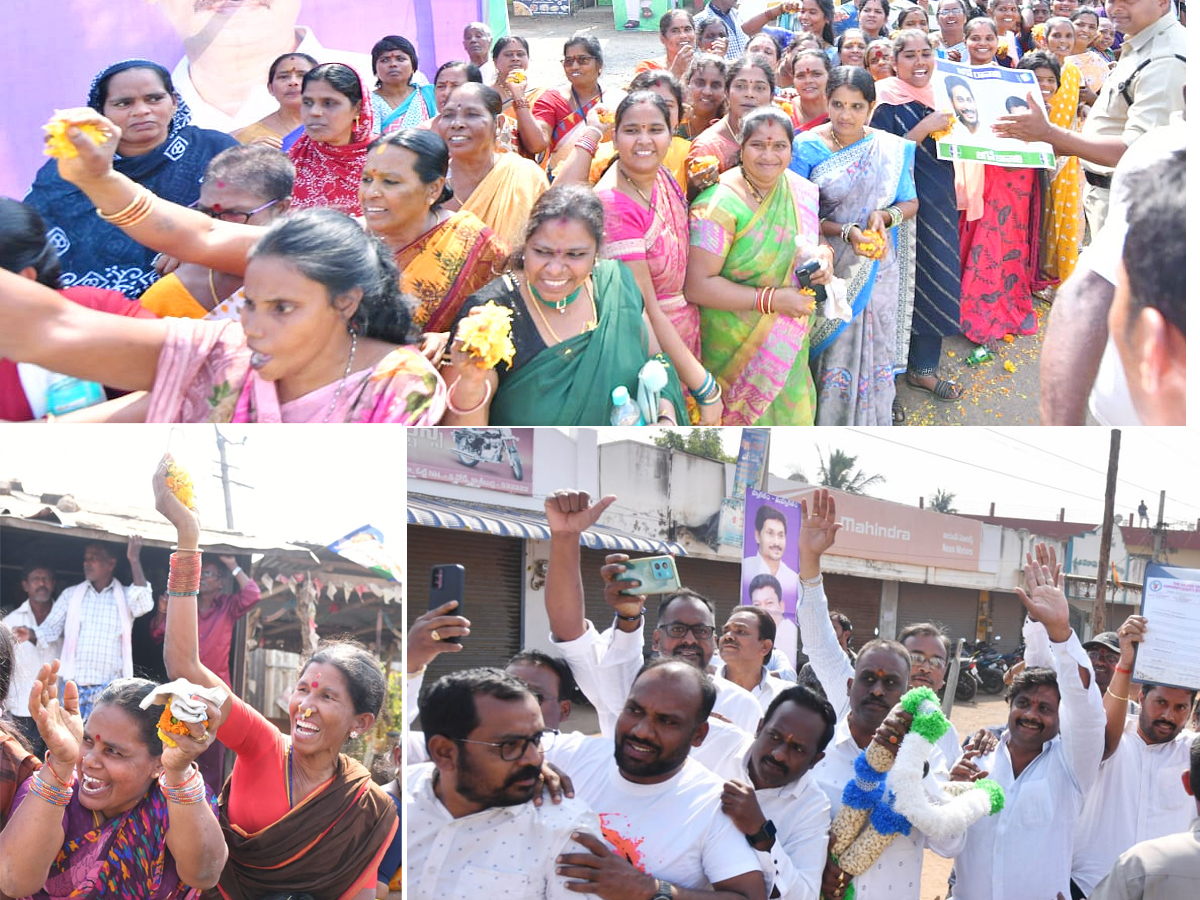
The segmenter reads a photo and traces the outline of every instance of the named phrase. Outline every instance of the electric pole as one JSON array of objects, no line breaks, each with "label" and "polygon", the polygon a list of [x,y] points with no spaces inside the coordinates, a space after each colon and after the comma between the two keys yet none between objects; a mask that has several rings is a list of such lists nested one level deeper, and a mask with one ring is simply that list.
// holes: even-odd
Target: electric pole
[{"label": "electric pole", "polygon": [[234,481],[230,477],[230,470],[238,467],[229,465],[226,456],[226,445],[244,446],[246,440],[243,436],[242,441],[234,442],[229,440],[221,433],[218,427],[214,423],[214,428],[219,456],[220,474],[224,498],[227,530],[235,531],[231,494],[231,486],[235,485],[252,489],[249,485]]},{"label": "electric pole", "polygon": [[1110,549],[1113,531],[1113,522],[1120,442],[1120,430],[1113,429],[1111,435],[1109,460],[1106,483],[1104,514],[1098,563],[1098,569],[1093,614],[1093,634],[1097,634],[1105,630],[1105,600],[1107,583],[1109,578],[1109,567]]}]

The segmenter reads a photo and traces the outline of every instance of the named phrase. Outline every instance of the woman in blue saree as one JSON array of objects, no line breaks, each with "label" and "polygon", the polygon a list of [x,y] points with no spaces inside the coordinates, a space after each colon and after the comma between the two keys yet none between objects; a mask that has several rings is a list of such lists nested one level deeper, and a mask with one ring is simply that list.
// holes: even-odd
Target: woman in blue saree
[{"label": "woman in blue saree", "polygon": [[[845,282],[845,295],[852,314],[848,322],[832,316],[828,301],[823,316],[820,309],[813,323],[810,352],[818,395],[816,425],[884,425],[903,418],[895,403],[894,375],[906,367],[912,311],[915,261],[913,220],[918,208],[913,174],[915,143],[867,126],[876,94],[874,80],[863,68],[839,66],[832,71],[827,88],[830,122],[796,137],[790,169],[818,186],[822,233],[831,240],[835,252],[834,275]],[[883,234],[882,255],[876,259],[868,232]]]},{"label": "woman in blue saree", "polygon": [[[122,130],[112,167],[165,199],[187,207],[199,198],[200,181],[211,158],[239,142],[227,134],[191,126],[189,108],[177,96],[168,70],[145,59],[130,59],[108,67],[93,80],[86,105],[109,118]],[[51,159],[40,169],[25,202],[36,209],[48,225],[47,235],[62,262],[62,287],[85,286],[117,290],[133,300],[161,276],[152,263],[156,254],[96,215],[93,203],[80,190],[60,177],[56,160]]]}]

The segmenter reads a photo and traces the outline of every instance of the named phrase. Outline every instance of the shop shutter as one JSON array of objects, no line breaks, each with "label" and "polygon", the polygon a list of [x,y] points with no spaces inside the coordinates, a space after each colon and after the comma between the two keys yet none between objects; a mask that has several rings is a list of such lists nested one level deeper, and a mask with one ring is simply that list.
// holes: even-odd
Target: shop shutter
[{"label": "shop shutter", "polygon": [[471,621],[471,632],[462,651],[440,654],[430,666],[425,679],[426,685],[452,670],[480,666],[502,666],[520,649],[523,560],[522,540],[466,531],[408,525],[407,619],[410,627],[416,618],[428,610],[428,582],[431,565],[460,563],[466,569],[464,613]]},{"label": "shop shutter", "polygon": [[837,611],[849,616],[854,630],[852,647],[857,649],[875,637],[874,631],[879,626],[881,586],[881,580],[834,574],[824,574],[824,587],[830,611]]},{"label": "shop shutter", "polygon": [[1001,641],[993,641],[993,645],[1003,653],[1014,651],[1022,640],[1022,629],[1026,614],[1025,607],[1017,596],[1010,592],[991,592],[992,614],[992,636],[1000,635]]},{"label": "shop shutter", "polygon": [[[931,621],[943,627],[952,644],[962,637],[969,643],[975,640],[977,619],[978,591],[935,585],[901,583],[900,587],[897,634],[907,625],[917,622]],[[993,602],[1003,595],[992,593]]]}]

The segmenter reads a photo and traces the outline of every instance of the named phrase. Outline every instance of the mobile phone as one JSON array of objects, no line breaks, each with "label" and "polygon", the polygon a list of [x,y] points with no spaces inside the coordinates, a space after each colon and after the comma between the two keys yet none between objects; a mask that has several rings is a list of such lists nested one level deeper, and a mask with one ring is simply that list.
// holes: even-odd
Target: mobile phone
[{"label": "mobile phone", "polygon": [[624,564],[626,571],[616,579],[623,581],[636,580],[641,582],[640,586],[623,590],[619,593],[627,595],[635,595],[669,593],[679,589],[681,585],[675,560],[669,555],[627,560]]},{"label": "mobile phone", "polygon": [[796,269],[796,274],[801,288],[812,288],[811,277],[821,268],[821,261],[818,259],[810,259]]},{"label": "mobile phone", "polygon": [[[463,615],[463,610],[465,587],[465,568],[458,564],[441,564],[432,566],[429,599],[429,609],[434,609],[454,599],[458,602],[457,608],[453,611],[453,615]],[[461,644],[461,636],[443,638],[444,642]]]}]

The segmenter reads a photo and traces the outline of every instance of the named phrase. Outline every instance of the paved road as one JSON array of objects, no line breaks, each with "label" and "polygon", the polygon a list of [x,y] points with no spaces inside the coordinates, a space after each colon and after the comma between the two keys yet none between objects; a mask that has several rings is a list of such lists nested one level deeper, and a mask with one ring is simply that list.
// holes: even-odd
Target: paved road
[{"label": "paved road", "polygon": [[[964,395],[958,402],[937,402],[927,393],[912,390],[901,377],[897,391],[906,411],[906,425],[1033,425],[1038,423],[1038,357],[1042,343],[1047,305],[1034,301],[1040,317],[1038,333],[1002,345],[994,360],[976,368],[964,364],[974,345],[960,336],[945,341],[941,374],[964,385]],[[627,85],[639,60],[660,55],[663,50],[656,34],[617,31],[610,7],[580,10],[572,17],[510,18],[511,30],[529,40],[531,48],[530,74],[536,83],[557,85],[564,81],[560,63],[564,41],[577,31],[596,36],[601,42],[605,57],[604,84]],[[1014,371],[1005,370],[1004,362],[1012,362]]]}]

